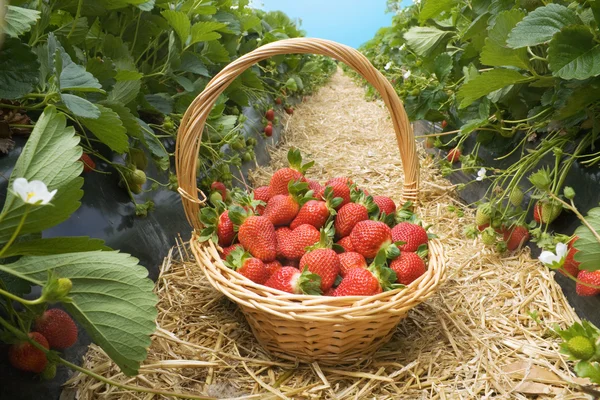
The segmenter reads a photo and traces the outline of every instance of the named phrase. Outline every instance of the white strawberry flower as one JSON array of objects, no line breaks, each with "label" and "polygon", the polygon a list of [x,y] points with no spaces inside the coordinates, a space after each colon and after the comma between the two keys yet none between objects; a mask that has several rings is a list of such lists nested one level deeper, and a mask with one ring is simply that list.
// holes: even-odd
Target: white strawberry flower
[{"label": "white strawberry flower", "polygon": [[411,74],[412,74],[410,70],[406,70],[408,71],[404,72],[403,77],[405,80],[410,78]]},{"label": "white strawberry flower", "polygon": [[478,176],[477,176],[476,180],[479,181],[483,181],[483,178],[484,180],[486,176],[486,172],[487,172],[485,168],[481,168],[477,173]]},{"label": "white strawberry flower", "polygon": [[550,251],[543,251],[538,258],[544,265],[548,267],[553,269],[557,269],[561,267],[564,263],[566,256],[568,252],[568,246],[563,243],[558,243],[556,246],[556,254]]},{"label": "white strawberry flower", "polygon": [[45,183],[38,180],[34,180],[29,182],[24,178],[16,178],[13,184],[13,190],[25,203],[36,205],[44,205],[49,203],[57,192],[56,188],[50,193]]},{"label": "white strawberry flower", "polygon": [[400,51],[402,51],[406,48],[406,44],[402,44],[399,48]]},{"label": "white strawberry flower", "polygon": [[389,70],[392,65],[392,63],[390,60],[384,67],[384,68],[386,71]]}]

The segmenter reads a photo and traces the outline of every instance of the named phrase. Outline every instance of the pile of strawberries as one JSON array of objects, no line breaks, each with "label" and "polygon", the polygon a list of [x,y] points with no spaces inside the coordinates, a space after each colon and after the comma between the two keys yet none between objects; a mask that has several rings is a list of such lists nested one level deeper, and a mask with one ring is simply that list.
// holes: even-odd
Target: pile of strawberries
[{"label": "pile of strawberries", "polygon": [[[77,326],[73,320],[67,313],[60,309],[50,309],[34,320],[33,329],[29,334],[29,338],[36,342],[47,349],[64,350],[74,345],[77,340],[78,332]],[[12,366],[20,370],[42,374],[44,378],[51,379],[55,376],[56,366],[48,364],[46,354],[28,341],[21,340],[9,346],[8,355],[8,359]]]},{"label": "pile of strawberries", "polygon": [[258,187],[251,193],[229,193],[217,182],[213,186],[226,202],[217,201],[214,207],[204,207],[199,217],[204,226],[199,240],[213,240],[220,246],[221,255],[226,265],[256,283],[293,294],[302,294],[336,296],[369,296],[409,284],[425,273],[429,236],[410,209],[410,202],[397,208],[393,200],[385,196],[371,196],[367,190],[359,188],[349,177],[332,178],[324,184],[307,178],[304,173],[314,162],[303,164],[299,150],[293,149],[288,154],[289,167],[280,169],[272,175],[269,186]]}]

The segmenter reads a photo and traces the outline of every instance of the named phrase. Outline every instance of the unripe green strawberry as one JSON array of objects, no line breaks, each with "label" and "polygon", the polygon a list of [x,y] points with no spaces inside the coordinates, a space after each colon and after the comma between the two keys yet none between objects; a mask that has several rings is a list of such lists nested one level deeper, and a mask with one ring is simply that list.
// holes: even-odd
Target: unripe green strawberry
[{"label": "unripe green strawberry", "polygon": [[479,226],[491,223],[490,222],[491,210],[491,207],[489,203],[479,205],[476,211],[475,221],[475,225]]},{"label": "unripe green strawberry", "polygon": [[131,176],[132,181],[133,183],[138,185],[142,185],[146,182],[147,178],[145,172],[139,169],[135,169],[137,170],[134,170]]},{"label": "unripe green strawberry", "polygon": [[520,206],[524,198],[524,193],[519,189],[521,188],[515,187],[512,191],[509,197],[509,201],[512,205],[516,207]]},{"label": "unripe green strawberry", "polygon": [[562,212],[562,206],[559,204],[548,202],[542,203],[541,214],[541,221],[547,224],[549,224],[555,220]]},{"label": "unripe green strawberry", "polygon": [[41,373],[40,375],[43,380],[50,380],[55,379],[57,366],[53,363],[49,363]]},{"label": "unripe green strawberry", "polygon": [[490,246],[495,244],[496,242],[496,232],[491,228],[486,228],[482,233],[481,237],[484,244]]},{"label": "unripe green strawberry", "polygon": [[568,341],[566,345],[568,350],[577,358],[583,360],[587,360],[591,358],[595,353],[595,347],[593,343],[587,337],[581,336],[575,336]]}]

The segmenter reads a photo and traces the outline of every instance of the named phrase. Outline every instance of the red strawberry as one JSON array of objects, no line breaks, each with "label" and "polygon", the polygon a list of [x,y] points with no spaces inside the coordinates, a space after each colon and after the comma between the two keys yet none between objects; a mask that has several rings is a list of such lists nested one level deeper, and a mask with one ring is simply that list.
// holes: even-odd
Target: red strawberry
[{"label": "red strawberry", "polygon": [[425,140],[424,144],[425,148],[430,149],[434,148],[435,146],[435,141],[434,137],[427,137]]},{"label": "red strawberry", "polygon": [[311,162],[302,165],[302,157],[299,150],[291,148],[288,153],[288,159],[290,166],[289,168],[282,168],[275,172],[271,178],[270,184],[272,196],[282,194],[288,194],[288,184],[292,181],[300,181],[305,182],[306,180],[303,173],[315,163]]},{"label": "red strawberry", "polygon": [[300,260],[300,269],[308,268],[309,271],[318,275],[321,277],[321,291],[324,292],[330,289],[335,281],[336,278],[340,272],[340,263],[338,255],[334,250],[326,248],[317,248],[306,253]]},{"label": "red strawberry", "polygon": [[600,288],[596,288],[586,285],[587,284],[600,287],[600,270],[596,271],[587,271],[583,270],[578,273],[577,279],[583,283],[576,283],[576,293],[581,296],[595,296],[600,294]]},{"label": "red strawberry", "polygon": [[383,222],[368,220],[357,222],[350,235],[350,236],[354,250],[367,258],[374,258],[380,250],[384,249],[392,243],[392,233],[390,228]]},{"label": "red strawberry", "polygon": [[309,189],[313,191],[313,194],[315,198],[320,199],[323,195],[324,189],[322,185],[317,181],[309,179],[307,181],[309,185]]},{"label": "red strawberry", "polygon": [[272,136],[273,132],[273,126],[270,124],[269,124],[264,127],[264,132],[265,136],[270,137]]},{"label": "red strawberry", "polygon": [[389,215],[393,214],[396,210],[396,205],[392,199],[388,197],[384,196],[373,196],[373,200],[375,204],[379,207],[380,212]]},{"label": "red strawberry", "polygon": [[277,97],[275,100],[275,103],[279,105],[283,104],[282,103],[282,99],[281,97]]},{"label": "red strawberry", "polygon": [[488,223],[484,223],[486,224],[478,225],[477,227],[479,231],[483,231],[484,230],[491,225]]},{"label": "red strawberry", "polygon": [[365,258],[361,254],[354,252],[346,252],[338,255],[340,263],[340,276],[345,277],[350,270],[356,268],[368,268]]},{"label": "red strawberry", "polygon": [[351,202],[351,198],[350,193],[351,193],[350,186],[353,183],[350,179],[343,177],[339,178],[335,178],[331,179],[325,184],[324,188],[331,187],[333,192],[333,196],[336,197],[342,198],[342,201],[337,208],[338,209],[346,204]]},{"label": "red strawberry", "polygon": [[[254,199],[260,201],[264,201],[265,205],[272,196],[271,195],[270,187],[268,186],[263,186],[256,188],[254,191]],[[256,210],[258,215],[262,215],[264,211],[265,206],[261,205],[260,205],[256,207]]]},{"label": "red strawberry", "polygon": [[235,238],[234,226],[229,217],[229,212],[226,210],[219,214],[220,210],[224,207],[223,202],[215,208],[207,207],[203,207],[200,212],[200,220],[204,226],[204,228],[201,233],[201,239],[206,240],[211,239],[219,244],[223,248],[231,245]]},{"label": "red strawberry", "polygon": [[574,244],[579,238],[576,236],[568,242],[568,247],[569,249],[564,262],[562,269],[558,270],[564,275],[563,268],[570,276],[576,277],[579,271],[579,267],[580,263],[574,259],[575,254],[580,250],[574,247]]},{"label": "red strawberry", "polygon": [[393,242],[401,241],[406,243],[398,246],[401,251],[416,252],[421,245],[428,243],[428,235],[424,228],[418,225],[407,222],[401,222],[392,229],[392,236]]},{"label": "red strawberry", "polygon": [[[11,345],[8,351],[8,358],[11,365],[19,370],[31,372],[40,373],[44,370],[47,364],[47,359],[45,353],[26,341],[21,341],[21,342]],[[45,337],[41,333],[35,332],[30,332],[29,337],[47,349],[49,349],[49,344]]]},{"label": "red strawberry", "polygon": [[506,242],[506,246],[509,251],[513,251],[521,247],[525,243],[529,240],[530,236],[528,229],[526,227],[519,225],[512,227],[508,228],[503,231],[503,240]]},{"label": "red strawberry", "polygon": [[354,247],[351,240],[350,236],[347,236],[338,240],[337,244],[344,248],[345,252],[354,252]]},{"label": "red strawberry", "polygon": [[462,154],[460,149],[458,148],[454,148],[450,150],[447,155],[447,160],[452,163],[455,163],[459,161],[461,154]]},{"label": "red strawberry", "polygon": [[332,295],[337,297],[340,296],[369,296],[383,292],[381,286],[378,280],[369,269],[355,268],[350,270],[342,280],[339,286],[333,291]]},{"label": "red strawberry", "polygon": [[283,248],[289,246],[288,241],[288,239],[292,231],[290,228],[286,227],[280,227],[276,229],[277,249],[277,257],[283,257]]},{"label": "red strawberry", "polygon": [[341,207],[338,212],[335,221],[335,228],[336,234],[340,237],[344,237],[349,235],[356,224],[361,221],[368,220],[369,218],[369,212],[364,205],[355,203],[348,203]]},{"label": "red strawberry", "polygon": [[223,248],[222,252],[221,250],[221,255],[222,259],[226,259],[229,254],[238,248],[243,250],[243,246],[241,244],[237,243],[227,247]]},{"label": "red strawberry", "polygon": [[534,204],[533,216],[534,220],[538,223],[541,223],[541,215],[542,207],[540,203],[538,202],[536,202],[535,206]]},{"label": "red strawberry", "polygon": [[45,311],[43,315],[39,317],[35,320],[35,330],[43,335],[47,340],[51,348],[60,349],[65,349],[71,347],[77,341],[78,331],[76,324],[70,316],[64,311],[56,308]]},{"label": "red strawberry", "polygon": [[304,182],[289,182],[289,194],[283,195],[274,195],[268,202],[263,213],[263,216],[269,219],[275,226],[288,225],[294,220],[299,212],[301,206],[308,201],[312,199],[310,190],[308,192],[308,184]]},{"label": "red strawberry", "polygon": [[275,272],[281,268],[282,268],[282,264],[279,261],[275,260],[275,261],[264,263],[266,269],[267,269],[269,277],[275,273]]},{"label": "red strawberry", "polygon": [[227,258],[226,265],[252,281],[259,284],[264,284],[270,276],[270,271],[260,259],[251,257],[251,254],[241,249],[235,249]]},{"label": "red strawberry", "polygon": [[281,255],[286,259],[295,260],[301,259],[306,252],[306,248],[319,242],[320,238],[320,232],[314,226],[307,224],[303,224],[291,231],[283,243],[279,247]]},{"label": "red strawberry", "polygon": [[294,109],[291,107],[286,107],[285,110],[286,113],[290,115],[292,115],[294,113]]},{"label": "red strawberry", "polygon": [[306,270],[302,272],[293,267],[286,267],[284,266],[273,274],[263,285],[289,293],[296,294],[300,294],[317,295],[321,294],[320,287],[320,277]]},{"label": "red strawberry", "polygon": [[262,216],[255,216],[238,206],[233,206],[230,211],[229,216],[234,223],[238,228],[238,239],[242,246],[250,252],[254,257],[258,258],[264,262],[269,262],[275,260],[277,253],[277,239],[274,226],[268,219]]},{"label": "red strawberry", "polygon": [[293,229],[303,224],[309,224],[313,226],[317,229],[321,229],[325,224],[328,218],[336,213],[335,209],[339,204],[342,201],[341,198],[333,198],[333,193],[332,188],[328,188],[323,195],[324,201],[316,200],[310,200],[303,205],[295,219],[292,222],[290,226]]},{"label": "red strawberry", "polygon": [[92,158],[91,158],[89,154],[85,153],[83,153],[79,160],[83,162],[83,172],[86,173],[93,171],[96,167],[96,165]]},{"label": "red strawberry", "polygon": [[410,284],[426,272],[426,265],[422,258],[415,253],[412,252],[402,251],[399,257],[390,262],[390,267],[396,274],[397,278],[397,282],[406,285]]},{"label": "red strawberry", "polygon": [[441,123],[442,130],[443,129],[445,129],[448,125],[448,124],[447,120],[443,120]]},{"label": "red strawberry", "polygon": [[265,118],[270,121],[273,121],[275,117],[275,113],[273,109],[269,109],[265,114]]},{"label": "red strawberry", "polygon": [[227,189],[225,185],[221,182],[217,181],[214,181],[211,185],[211,192],[218,192],[221,194],[222,200],[223,201],[227,200]]}]

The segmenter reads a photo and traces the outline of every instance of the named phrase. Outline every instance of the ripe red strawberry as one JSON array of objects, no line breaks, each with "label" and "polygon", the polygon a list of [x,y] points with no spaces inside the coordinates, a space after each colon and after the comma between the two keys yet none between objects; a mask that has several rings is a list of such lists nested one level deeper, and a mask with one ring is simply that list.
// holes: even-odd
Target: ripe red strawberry
[{"label": "ripe red strawberry", "polygon": [[355,203],[348,203],[340,208],[335,219],[335,228],[336,234],[340,237],[344,237],[349,235],[356,224],[361,221],[368,220],[369,218],[369,212],[364,205]]},{"label": "ripe red strawberry", "polygon": [[324,194],[324,189],[322,185],[317,181],[309,179],[307,179],[307,181],[309,185],[309,189],[313,191],[313,196],[318,199],[322,199],[321,198]]},{"label": "ripe red strawberry", "polygon": [[211,192],[218,192],[221,194],[222,200],[223,201],[227,200],[227,189],[225,185],[221,182],[217,181],[214,181],[211,185]]},{"label": "ripe red strawberry", "polygon": [[251,254],[241,249],[235,249],[227,258],[226,265],[252,281],[259,284],[264,284],[270,276],[270,272],[265,265],[260,259],[252,257]]},{"label": "ripe red strawberry", "polygon": [[226,259],[229,254],[238,248],[243,250],[243,246],[241,244],[237,243],[230,246],[223,248],[223,250],[221,252],[221,257],[222,259]]},{"label": "ripe red strawberry", "polygon": [[526,227],[519,225],[512,227],[508,228],[503,231],[503,240],[506,242],[506,246],[509,251],[513,251],[521,247],[525,243],[529,240],[530,236],[528,229]]},{"label": "ripe red strawberry", "polygon": [[201,239],[206,240],[211,239],[223,248],[231,245],[235,238],[234,226],[229,217],[229,213],[227,210],[220,212],[225,205],[221,203],[215,208],[207,207],[203,207],[200,212],[200,220],[204,226],[204,228],[201,233]]},{"label": "ripe red strawberry", "polygon": [[328,218],[336,213],[335,209],[342,200],[339,198],[333,198],[333,192],[331,188],[328,188],[325,192],[323,196],[324,201],[318,200],[309,200],[301,207],[296,217],[289,226],[293,229],[303,224],[309,224],[313,226],[317,229],[321,229],[325,224]]},{"label": "ripe red strawberry", "polygon": [[574,238],[569,241],[568,246],[569,249],[564,262],[562,269],[558,270],[564,275],[563,269],[570,275],[576,277],[579,271],[579,267],[580,263],[574,259],[575,254],[580,250],[574,247],[574,243],[579,239],[576,235]]},{"label": "ripe red strawberry", "polygon": [[92,158],[91,158],[89,154],[85,153],[84,152],[79,160],[83,162],[83,172],[86,173],[93,171],[96,167],[96,165]]},{"label": "ripe red strawberry", "polygon": [[288,161],[291,167],[280,169],[273,174],[270,181],[271,193],[272,196],[282,194],[288,194],[288,184],[292,181],[298,181],[305,182],[306,180],[303,173],[315,163],[311,162],[302,165],[302,157],[299,150],[291,148],[288,153]]},{"label": "ripe red strawberry", "polygon": [[389,246],[392,242],[392,233],[390,228],[384,223],[379,221],[365,220],[357,223],[350,234],[351,241],[355,251],[359,253],[368,259],[375,257],[379,251]]},{"label": "ripe red strawberry", "polygon": [[277,249],[277,257],[283,258],[283,248],[287,247],[289,246],[288,241],[289,235],[290,235],[292,231],[290,228],[286,227],[280,227],[276,229]]},{"label": "ripe red strawberry", "polygon": [[279,261],[275,260],[275,261],[264,263],[266,269],[267,269],[269,277],[273,275],[275,272],[281,268],[282,268],[282,264]]},{"label": "ripe red strawberry", "polygon": [[536,202],[535,206],[534,204],[533,216],[534,220],[538,223],[541,223],[541,211],[542,207],[540,203],[541,202]]},{"label": "ripe red strawberry", "polygon": [[345,252],[354,252],[355,250],[351,240],[350,236],[347,236],[338,240],[337,244],[344,248]]},{"label": "ripe red strawberry", "polygon": [[336,209],[340,210],[339,209],[346,204],[351,202],[351,191],[350,186],[352,182],[349,178],[342,177],[330,179],[325,185],[324,190],[328,187],[332,187],[333,195],[334,197],[338,197],[342,199],[342,201]]},{"label": "ripe red strawberry", "polygon": [[403,252],[416,252],[420,246],[428,243],[428,235],[424,228],[418,225],[407,222],[401,222],[392,229],[392,236],[393,242],[401,241],[406,243],[397,247]]},{"label": "ripe red strawberry", "polygon": [[281,105],[282,103],[282,99],[281,97],[277,97],[275,100],[275,102],[277,105]]},{"label": "ripe red strawberry", "polygon": [[300,260],[306,252],[307,247],[314,245],[320,241],[320,232],[314,226],[307,224],[303,224],[291,231],[283,243],[278,247],[282,256],[287,259],[294,260]]},{"label": "ripe red strawberry", "polygon": [[441,123],[442,130],[443,129],[445,129],[448,125],[448,124],[447,120],[443,120]]},{"label": "ripe red strawberry", "polygon": [[270,121],[273,121],[275,117],[275,113],[273,109],[269,109],[265,114],[265,118]]},{"label": "ripe red strawberry", "polygon": [[263,213],[263,216],[269,219],[275,226],[288,225],[295,219],[299,212],[301,206],[308,201],[312,199],[312,193],[308,189],[308,184],[304,182],[289,182],[289,194],[281,195],[275,195],[268,201]]},{"label": "ripe red strawberry", "polygon": [[455,163],[459,161],[461,154],[462,154],[460,149],[458,148],[454,148],[450,150],[447,155],[447,160],[452,163]]},{"label": "ripe red strawberry", "polygon": [[354,252],[346,252],[338,255],[340,263],[340,276],[345,277],[350,270],[356,268],[368,268],[365,258],[361,254]]},{"label": "ripe red strawberry", "polygon": [[77,341],[78,331],[77,326],[69,314],[62,310],[57,308],[45,311],[42,316],[38,317],[35,321],[35,330],[44,336],[51,348],[62,350],[71,347]]},{"label": "ripe red strawberry", "polygon": [[432,137],[428,137],[425,139],[424,146],[427,149],[431,149],[435,147],[435,139]]},{"label": "ripe red strawberry", "polygon": [[[266,204],[272,196],[271,195],[270,187],[268,186],[263,186],[256,188],[254,191],[254,199],[259,201],[263,201]],[[264,211],[265,206],[261,205],[260,205],[256,207],[256,211],[258,215],[262,215]]]},{"label": "ripe red strawberry", "polygon": [[578,273],[577,279],[583,283],[576,283],[576,293],[581,296],[595,296],[600,294],[600,288],[595,288],[584,284],[587,284],[600,287],[600,271],[587,271],[583,270]]},{"label": "ripe red strawberry", "polygon": [[265,136],[270,137],[272,136],[273,132],[273,126],[270,124],[269,124],[264,127],[264,132]]},{"label": "ripe red strawberry", "polygon": [[320,291],[320,277],[313,273],[311,273],[307,270],[301,271],[293,267],[286,267],[284,266],[273,274],[263,285],[289,293],[296,294],[319,295],[323,292]]},{"label": "ripe red strawberry", "polygon": [[275,260],[277,253],[277,239],[274,226],[268,219],[262,216],[254,216],[249,212],[238,206],[233,206],[230,210],[229,217],[238,229],[238,238],[243,247],[249,251],[254,257],[258,258],[264,262],[269,262]]},{"label": "ripe red strawberry", "polygon": [[402,251],[399,257],[390,262],[390,267],[396,274],[398,283],[406,285],[410,284],[426,272],[426,265],[422,258],[415,253],[412,252]]},{"label": "ripe red strawberry", "polygon": [[294,109],[291,107],[287,107],[286,106],[285,111],[288,115],[292,115],[294,113]]},{"label": "ripe red strawberry", "polygon": [[300,269],[308,268],[309,271],[318,275],[321,277],[321,291],[324,292],[331,288],[336,278],[340,272],[340,263],[338,255],[334,250],[326,248],[317,248],[306,253],[300,260]]},{"label": "ripe red strawberry", "polygon": [[[41,373],[45,368],[47,364],[47,359],[45,353],[38,349],[28,342],[23,341],[10,346],[8,352],[8,358],[11,365],[19,370],[37,373]],[[46,339],[41,333],[35,332],[30,332],[29,337],[47,349],[49,349],[49,345]]]},{"label": "ripe red strawberry", "polygon": [[388,197],[384,196],[373,196],[373,200],[375,204],[379,207],[380,212],[389,215],[393,214],[396,210],[396,205],[392,199]]},{"label": "ripe red strawberry", "polygon": [[377,294],[382,292],[382,289],[378,279],[373,274],[370,270],[361,268],[355,268],[350,270],[342,280],[339,286],[333,291],[332,295],[337,297],[342,296],[368,296]]}]

